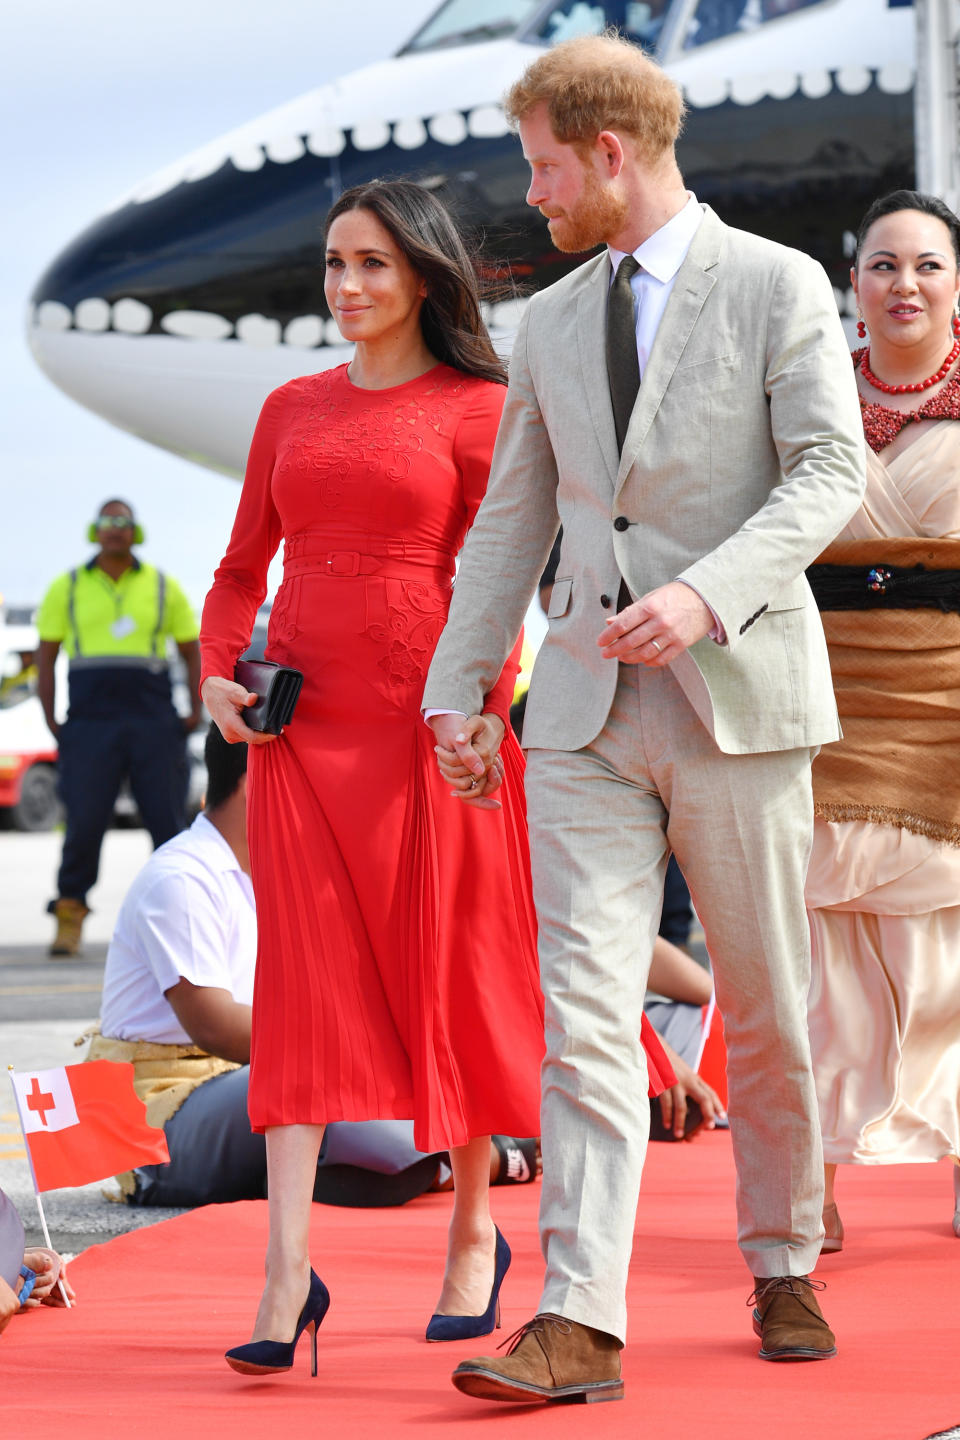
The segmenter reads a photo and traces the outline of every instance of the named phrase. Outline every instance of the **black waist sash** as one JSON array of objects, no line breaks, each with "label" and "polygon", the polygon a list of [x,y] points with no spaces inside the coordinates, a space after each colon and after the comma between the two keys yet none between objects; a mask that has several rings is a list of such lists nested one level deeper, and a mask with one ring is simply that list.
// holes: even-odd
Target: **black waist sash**
[{"label": "black waist sash", "polygon": [[815,564],[805,572],[820,611],[884,608],[898,609],[931,608],[947,612],[960,612],[960,569],[927,569],[922,565],[899,567],[881,562],[871,567],[852,565]]}]

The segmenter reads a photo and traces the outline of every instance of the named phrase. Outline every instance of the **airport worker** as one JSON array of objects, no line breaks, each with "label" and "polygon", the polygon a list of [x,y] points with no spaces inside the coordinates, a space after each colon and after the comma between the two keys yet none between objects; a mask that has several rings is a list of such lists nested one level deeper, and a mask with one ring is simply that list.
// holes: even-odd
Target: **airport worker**
[{"label": "airport worker", "polygon": [[[626,1335],[626,1285],[647,1136],[640,1016],[670,848],[676,854],[704,929],[726,1031],[740,1249],[752,1276],[749,1310],[765,1361],[827,1360],[837,1349],[810,1277],[822,1244],[822,1151],[806,1021],[810,943],[802,889],[813,835],[812,755],[840,734],[822,625],[803,572],[858,507],[866,480],[858,402],[832,288],[820,267],[803,253],[730,228],[686,190],[674,154],[684,106],[678,86],[637,48],[611,35],[564,41],[537,57],[505,98],[532,175],[526,199],[547,218],[553,244],[572,255],[604,248],[530,301],[519,326],[487,493],[466,541],[450,614],[428,673],[423,700],[450,788],[475,796],[493,787],[481,697],[502,664],[562,522],[565,535],[525,714],[526,786],[547,1046],[542,1073],[543,1184],[540,1221],[547,1276],[536,1314],[517,1334],[510,1353],[462,1361],[453,1382],[470,1395],[502,1401],[610,1400],[623,1395],[619,1353]],[[689,1292],[690,1343],[702,1343],[704,1314]]]},{"label": "airport worker", "polygon": [[[102,842],[123,780],[128,778],[137,807],[156,848],[185,826],[188,777],[186,735],[198,725],[202,710],[198,694],[199,666],[198,630],[192,608],[178,583],[169,575],[134,556],[133,547],[143,542],[144,534],[128,503],[114,498],[102,505],[87,534],[100,548],[89,561],[59,576],[48,589],[38,613],[38,690],[48,727],[59,743],[59,788],[66,812],[66,828],[56,898],[49,906],[58,923],[50,955],[72,956],[78,953],[88,893],[97,879]],[[182,718],[173,706],[168,651],[171,638],[186,662],[192,709]],[[55,660],[62,645],[69,658],[69,711],[63,726],[56,719]]]}]

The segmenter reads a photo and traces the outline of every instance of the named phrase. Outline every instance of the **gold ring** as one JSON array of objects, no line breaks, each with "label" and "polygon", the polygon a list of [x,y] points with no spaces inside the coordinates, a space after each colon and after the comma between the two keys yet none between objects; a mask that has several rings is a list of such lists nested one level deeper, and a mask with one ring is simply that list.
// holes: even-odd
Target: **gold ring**
[{"label": "gold ring", "polygon": [[479,783],[476,776],[471,776],[469,789],[475,789]]}]

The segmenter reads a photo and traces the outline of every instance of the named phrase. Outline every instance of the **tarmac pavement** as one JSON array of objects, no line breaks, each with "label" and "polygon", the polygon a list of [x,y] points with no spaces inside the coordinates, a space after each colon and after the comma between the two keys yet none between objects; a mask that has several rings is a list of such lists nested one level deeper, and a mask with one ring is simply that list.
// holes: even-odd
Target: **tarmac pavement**
[{"label": "tarmac pavement", "polygon": [[[144,830],[118,829],[108,833],[103,850],[99,882],[90,895],[91,914],[85,922],[83,952],[75,959],[52,959],[47,953],[56,923],[44,910],[54,892],[62,835],[0,832],[0,1070],[47,1068],[81,1061],[86,1049],[74,1043],[98,1019],[104,963],[117,912],[132,879],[152,852],[149,837]],[[182,1212],[168,1209],[132,1209],[104,1198],[104,1190],[119,1193],[113,1180],[45,1193],[43,1202],[53,1246],[70,1256],[112,1236]],[[31,1244],[43,1244],[34,1192],[9,1080],[0,1076],[0,1185],[17,1206]]]}]

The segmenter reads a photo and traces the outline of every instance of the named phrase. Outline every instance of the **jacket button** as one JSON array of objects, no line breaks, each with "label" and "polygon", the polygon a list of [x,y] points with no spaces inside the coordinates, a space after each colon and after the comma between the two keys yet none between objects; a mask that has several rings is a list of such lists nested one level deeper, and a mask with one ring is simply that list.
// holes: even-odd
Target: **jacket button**
[{"label": "jacket button", "polygon": [[629,527],[630,523],[628,519],[624,516],[618,516],[613,523],[616,530],[620,532],[626,531]]},{"label": "jacket button", "polygon": [[600,604],[605,609],[609,609],[612,604],[612,599],[609,594],[603,593],[600,598]]}]

